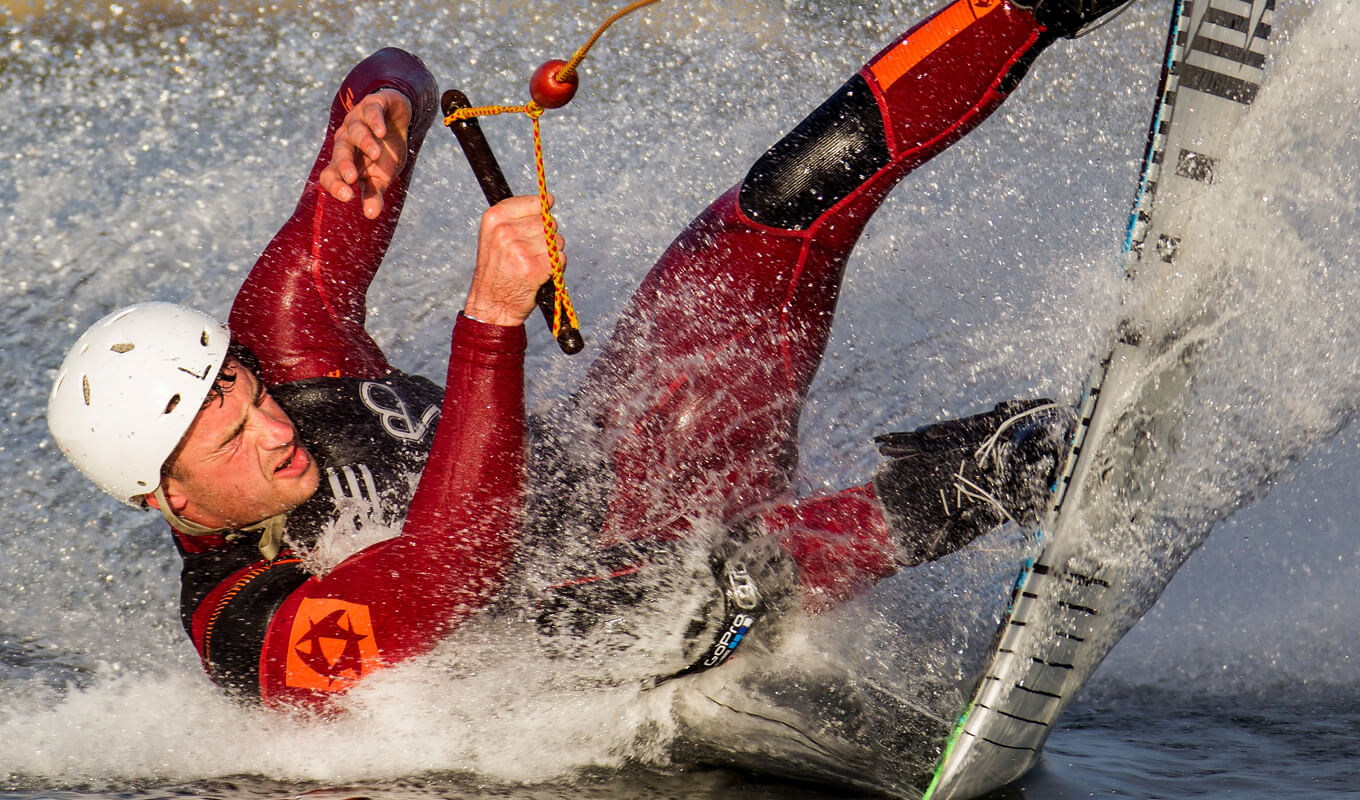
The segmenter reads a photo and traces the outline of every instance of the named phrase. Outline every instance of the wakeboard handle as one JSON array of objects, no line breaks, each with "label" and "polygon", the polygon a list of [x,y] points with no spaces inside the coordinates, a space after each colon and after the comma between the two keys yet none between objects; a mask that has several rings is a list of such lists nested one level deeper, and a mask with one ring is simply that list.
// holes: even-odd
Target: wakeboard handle
[{"label": "wakeboard handle", "polygon": [[[494,205],[512,196],[512,192],[494,154],[477,121],[473,118],[451,122],[447,125],[456,137],[489,205]],[[584,349],[584,340],[579,330],[567,324],[564,319],[556,337],[559,346],[565,354],[574,354]],[[550,331],[553,327],[555,286],[551,280],[541,284],[535,299]],[[459,108],[471,108],[471,103],[462,91],[451,89],[444,92],[441,99],[441,108],[446,117]]]}]

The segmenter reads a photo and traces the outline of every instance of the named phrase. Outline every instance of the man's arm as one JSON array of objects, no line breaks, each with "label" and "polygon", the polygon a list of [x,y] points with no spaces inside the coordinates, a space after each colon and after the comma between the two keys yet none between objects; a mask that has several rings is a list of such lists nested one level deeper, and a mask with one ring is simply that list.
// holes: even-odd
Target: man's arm
[{"label": "man's arm", "polygon": [[[259,696],[272,703],[318,705],[373,671],[427,651],[453,627],[486,605],[501,588],[521,525],[524,472],[523,326],[495,326],[460,317],[453,333],[446,395],[431,452],[401,535],[366,548],[325,575],[307,578],[283,600],[268,625],[259,662]],[[331,648],[347,637],[350,659],[328,661],[299,657],[313,646]]]},{"label": "man's arm", "polygon": [[[460,313],[453,332],[446,390],[434,441],[400,536],[364,549],[324,576],[308,579],[285,599],[270,621],[260,662],[260,692],[266,701],[315,702],[343,689],[375,669],[427,651],[453,627],[486,605],[500,589],[521,527],[524,486],[525,419],[523,362],[526,340],[523,322],[535,309],[534,294],[552,271],[539,225],[537,198],[521,197],[504,201],[483,216],[478,254],[466,308],[486,317],[482,321]],[[362,635],[359,661],[334,676],[323,676],[297,655],[299,646],[331,629],[340,613],[351,635]]]},{"label": "man's arm", "polygon": [[214,681],[235,694],[290,704],[321,705],[373,671],[427,651],[451,628],[484,606],[500,589],[520,530],[524,472],[523,326],[495,326],[460,317],[453,331],[447,391],[427,462],[400,536],[363,549],[323,576],[308,575],[298,558],[287,554],[273,562],[260,559],[252,542],[187,553],[182,614],[185,626]]},{"label": "man's arm", "polygon": [[[228,320],[234,337],[260,356],[264,381],[269,385],[325,375],[378,378],[391,370],[384,355],[364,329],[366,291],[381,264],[396,227],[420,146],[437,113],[437,84],[417,57],[390,47],[368,57],[349,73],[333,100],[325,145],[314,163],[297,208],[260,257],[238,293]],[[360,195],[360,202],[348,202],[327,192],[326,185],[336,188]]]},{"label": "man's arm", "polygon": [[[478,254],[466,305],[454,328],[444,403],[431,451],[400,536],[363,550],[324,576],[308,578],[285,596],[270,617],[259,662],[259,690],[267,700],[312,701],[343,689],[374,669],[426,651],[450,628],[485,605],[499,591],[520,528],[524,477],[523,322],[535,308],[534,295],[551,274],[537,197],[517,197],[486,211],[479,231]],[[363,377],[387,372],[386,360],[363,332],[363,298],[390,237],[414,156],[420,114],[411,122],[406,164],[400,163],[402,97],[377,90],[333,122],[334,152],[325,167],[318,161],[299,209],[251,274],[232,313],[233,332],[262,357],[264,380],[270,384],[329,374]],[[297,221],[309,216],[326,230],[308,234],[311,253],[348,255],[337,243],[363,247],[367,235],[382,239],[366,258],[281,258],[299,245]],[[354,658],[328,666],[324,660],[299,658],[299,652],[318,652],[327,633],[355,637]]]}]

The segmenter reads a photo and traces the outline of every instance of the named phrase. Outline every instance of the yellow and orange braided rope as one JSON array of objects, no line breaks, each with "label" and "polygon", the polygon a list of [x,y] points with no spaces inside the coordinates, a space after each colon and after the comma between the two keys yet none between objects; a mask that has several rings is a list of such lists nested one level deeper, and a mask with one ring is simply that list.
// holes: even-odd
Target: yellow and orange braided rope
[{"label": "yellow and orange braided rope", "polygon": [[516,106],[492,105],[458,109],[449,114],[444,121],[444,125],[477,117],[508,113],[524,113],[531,119],[534,139],[535,163],[543,229],[551,268],[551,276],[554,287],[554,311],[552,327],[552,334],[556,338],[560,332],[564,319],[570,328],[579,328],[579,323],[566,288],[564,275],[565,261],[556,241],[558,229],[555,219],[550,213],[539,122],[544,109],[532,100],[525,104]]},{"label": "yellow and orange braided rope", "polygon": [[[532,124],[537,180],[544,234],[551,266],[554,289],[554,311],[552,329],[553,336],[557,337],[564,321],[572,328],[580,327],[566,287],[564,278],[565,260],[556,243],[558,228],[549,208],[539,119],[545,111],[535,100],[522,105],[490,105],[457,109],[444,118],[445,126],[477,117],[511,113],[525,113],[530,119]],[[563,82],[568,80],[606,29],[620,18],[636,10],[660,0],[637,0],[613,14],[597,28],[589,39],[556,74],[556,80]]]},{"label": "yellow and orange braided rope", "polygon": [[636,1],[617,11],[598,27],[585,44],[575,52],[571,58],[556,74],[556,78],[560,83],[568,80],[585,57],[588,52],[605,31],[609,27],[620,18],[641,8],[655,3],[660,0],[636,0]]}]

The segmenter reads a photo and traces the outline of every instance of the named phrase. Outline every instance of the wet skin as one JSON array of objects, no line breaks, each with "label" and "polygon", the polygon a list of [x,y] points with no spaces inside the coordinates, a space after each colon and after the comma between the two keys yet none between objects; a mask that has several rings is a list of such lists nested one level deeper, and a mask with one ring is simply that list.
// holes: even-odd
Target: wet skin
[{"label": "wet skin", "polygon": [[312,456],[298,443],[296,427],[255,375],[233,358],[225,364],[227,373],[235,376],[234,382],[217,384],[224,389],[220,397],[211,393],[186,435],[164,487],[174,513],[194,522],[213,528],[237,528],[294,509],[316,492],[320,472]]}]

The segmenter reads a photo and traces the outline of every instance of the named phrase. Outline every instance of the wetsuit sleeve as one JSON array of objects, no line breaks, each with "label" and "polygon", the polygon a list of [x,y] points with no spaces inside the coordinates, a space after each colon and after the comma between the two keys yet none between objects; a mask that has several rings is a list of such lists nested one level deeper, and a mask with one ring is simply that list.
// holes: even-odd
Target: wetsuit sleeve
[{"label": "wetsuit sleeve", "polygon": [[[265,700],[310,703],[321,701],[375,669],[427,651],[454,626],[486,605],[501,587],[522,522],[524,482],[525,421],[523,379],[524,328],[491,326],[460,315],[454,330],[447,389],[431,451],[400,536],[371,546],[342,563],[327,575],[310,578],[288,596],[270,622],[260,663],[260,690]],[[306,658],[326,647],[349,656],[324,659]]]},{"label": "wetsuit sleeve", "polygon": [[[228,321],[234,338],[248,346],[259,357],[265,382],[271,385],[321,376],[380,377],[391,371],[386,358],[364,328],[366,293],[391,242],[422,141],[436,114],[438,86],[420,59],[398,49],[384,48],[356,66],[344,80],[332,103],[326,136],[294,212],[265,250],[238,292]],[[365,219],[359,198],[343,204],[324,192],[317,179],[329,160],[334,133],[347,112],[365,95],[387,88],[399,90],[411,101],[413,114],[408,133],[408,154],[405,166],[384,195],[384,210],[376,220]]]}]

